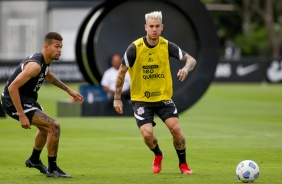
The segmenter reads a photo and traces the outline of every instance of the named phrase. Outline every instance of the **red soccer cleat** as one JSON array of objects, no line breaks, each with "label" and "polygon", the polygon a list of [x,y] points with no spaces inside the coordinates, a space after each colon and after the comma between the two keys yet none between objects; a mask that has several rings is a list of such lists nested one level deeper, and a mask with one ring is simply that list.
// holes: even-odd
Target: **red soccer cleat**
[{"label": "red soccer cleat", "polygon": [[152,164],[152,169],[155,174],[159,173],[161,171],[162,167],[161,163],[162,164],[163,155],[155,155],[154,160]]},{"label": "red soccer cleat", "polygon": [[180,164],[179,168],[180,168],[182,174],[192,174],[193,172],[189,167],[187,164],[183,163],[184,164]]}]

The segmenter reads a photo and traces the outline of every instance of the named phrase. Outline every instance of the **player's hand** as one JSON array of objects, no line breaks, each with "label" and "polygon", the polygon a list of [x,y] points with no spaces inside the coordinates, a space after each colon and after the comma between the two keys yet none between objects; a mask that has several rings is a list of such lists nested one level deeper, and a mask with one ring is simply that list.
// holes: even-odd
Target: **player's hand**
[{"label": "player's hand", "polygon": [[118,114],[123,114],[123,104],[121,100],[114,100],[113,105],[113,106]]},{"label": "player's hand", "polygon": [[69,93],[69,95],[73,97],[73,100],[75,103],[78,102],[81,104],[82,104],[84,100],[83,96],[79,93],[73,90],[71,90],[67,93]]},{"label": "player's hand", "polygon": [[180,69],[177,74],[177,78],[178,77],[180,81],[184,81],[184,80],[187,76],[188,75],[188,71],[184,69]]},{"label": "player's hand", "polygon": [[28,118],[24,115],[23,116],[19,116],[19,120],[22,128],[27,129],[31,129],[30,124],[30,122]]}]

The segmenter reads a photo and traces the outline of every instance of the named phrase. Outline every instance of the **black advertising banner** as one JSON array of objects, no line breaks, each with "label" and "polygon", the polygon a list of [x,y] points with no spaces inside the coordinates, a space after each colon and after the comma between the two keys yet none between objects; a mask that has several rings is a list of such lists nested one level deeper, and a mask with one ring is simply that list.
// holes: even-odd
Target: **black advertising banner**
[{"label": "black advertising banner", "polygon": [[282,59],[280,60],[272,60],[266,70],[266,76],[268,81],[274,83],[278,82],[282,82]]},{"label": "black advertising banner", "polygon": [[[214,81],[219,82],[259,82],[282,83],[282,59],[271,60],[271,59],[258,60],[252,59],[253,60],[235,61],[226,62],[228,61],[220,61],[217,65],[216,70],[214,76]],[[74,62],[55,62],[51,64],[50,71],[55,74],[58,78],[64,82],[85,82],[85,81],[76,63]],[[10,75],[11,75],[19,63],[15,62],[0,62],[0,82],[5,83]]]},{"label": "black advertising banner", "polygon": [[268,59],[260,60],[252,59],[252,60],[230,61],[231,62],[223,61],[219,62],[216,69],[214,81],[221,82],[264,82],[262,81],[273,83],[282,82],[282,60],[274,60]]},{"label": "black advertising banner", "polygon": [[[50,71],[55,75],[61,80],[64,82],[84,82],[84,79],[76,63],[74,62],[53,62],[50,66]],[[19,62],[1,62],[0,60],[0,81],[1,83],[5,83],[9,77],[13,72],[15,69],[19,64]]]},{"label": "black advertising banner", "polygon": [[257,82],[266,80],[265,71],[267,63],[265,62],[258,62],[254,61],[248,62],[237,61],[235,62],[222,62],[218,63],[217,68],[215,74],[215,81],[234,82]]},{"label": "black advertising banner", "polygon": [[7,81],[9,77],[13,72],[15,70],[19,63],[11,62],[0,62],[0,82],[3,83]]}]

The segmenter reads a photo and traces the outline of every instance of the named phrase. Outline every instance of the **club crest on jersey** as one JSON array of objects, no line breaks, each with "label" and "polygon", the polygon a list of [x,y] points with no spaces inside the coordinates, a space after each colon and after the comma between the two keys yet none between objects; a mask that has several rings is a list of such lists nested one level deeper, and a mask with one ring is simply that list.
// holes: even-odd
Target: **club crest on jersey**
[{"label": "club crest on jersey", "polygon": [[137,110],[137,114],[140,115],[144,114],[145,110],[144,112],[144,107],[139,107]]}]

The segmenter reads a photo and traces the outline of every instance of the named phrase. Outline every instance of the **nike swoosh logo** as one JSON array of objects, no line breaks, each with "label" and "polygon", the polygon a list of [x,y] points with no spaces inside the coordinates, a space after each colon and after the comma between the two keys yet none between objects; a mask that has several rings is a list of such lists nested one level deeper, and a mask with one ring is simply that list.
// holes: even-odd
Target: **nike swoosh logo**
[{"label": "nike swoosh logo", "polygon": [[257,64],[254,64],[247,66],[238,65],[236,69],[236,72],[238,76],[244,76],[249,74],[255,71],[259,68],[259,64],[255,63]]},{"label": "nike swoosh logo", "polygon": [[154,53],[154,52],[150,53],[148,54],[151,55]]}]

